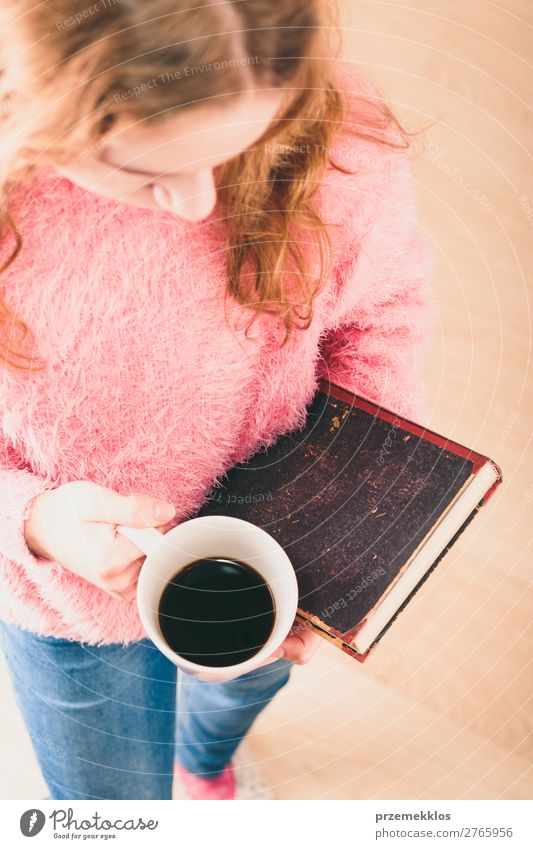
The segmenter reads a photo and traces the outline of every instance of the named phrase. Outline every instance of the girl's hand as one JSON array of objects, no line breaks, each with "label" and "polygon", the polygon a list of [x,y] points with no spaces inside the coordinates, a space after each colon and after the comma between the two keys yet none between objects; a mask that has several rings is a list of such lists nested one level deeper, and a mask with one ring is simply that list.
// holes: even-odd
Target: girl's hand
[{"label": "girl's hand", "polygon": [[[276,652],[253,668],[258,669],[274,662],[282,658],[289,660],[298,665],[303,665],[308,663],[318,647],[320,638],[304,623],[301,623],[295,620],[290,632]],[[212,680],[209,674],[203,675],[196,673],[192,673],[193,677],[210,682]],[[235,680],[240,676],[236,676],[230,680]]]},{"label": "girl's hand", "polygon": [[117,598],[127,602],[135,597],[137,580],[145,554],[116,530],[116,524],[137,527],[155,527],[164,533],[173,526],[171,521],[176,509],[166,502],[145,494],[121,495],[109,488],[87,481],[75,481],[39,494],[30,502],[28,516],[24,523],[24,533],[27,544],[34,554],[53,560]]},{"label": "girl's hand", "polygon": [[293,625],[289,634],[276,652],[256,667],[259,668],[282,658],[289,660],[298,665],[306,665],[318,648],[320,637],[304,624],[296,620]]}]

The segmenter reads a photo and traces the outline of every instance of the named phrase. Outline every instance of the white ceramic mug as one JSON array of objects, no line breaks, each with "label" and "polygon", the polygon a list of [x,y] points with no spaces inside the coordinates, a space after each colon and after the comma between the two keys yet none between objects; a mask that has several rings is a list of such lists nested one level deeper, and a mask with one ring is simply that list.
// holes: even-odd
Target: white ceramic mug
[{"label": "white ceramic mug", "polygon": [[[273,537],[254,524],[232,517],[215,515],[199,517],[185,521],[164,534],[154,528],[135,528],[120,526],[116,529],[147,555],[139,574],[137,589],[137,603],[141,620],[148,635],[161,652],[185,672],[208,681],[225,681],[250,671],[267,658],[281,645],[293,625],[298,605],[298,590],[295,572],[285,551]],[[275,617],[273,629],[268,641],[255,655],[244,662],[225,667],[210,667],[191,662],[172,650],[163,637],[158,623],[158,613],[161,596],[166,586],[175,575],[193,561],[215,556],[238,560],[252,566],[268,584],[274,599]]]}]

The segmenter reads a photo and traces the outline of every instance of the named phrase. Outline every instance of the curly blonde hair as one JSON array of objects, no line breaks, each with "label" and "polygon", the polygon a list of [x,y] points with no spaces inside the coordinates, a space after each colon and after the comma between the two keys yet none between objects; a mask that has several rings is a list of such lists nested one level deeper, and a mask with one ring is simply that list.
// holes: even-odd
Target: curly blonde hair
[{"label": "curly blonde hair", "polygon": [[[285,324],[285,342],[294,327],[305,329],[311,321],[314,301],[328,274],[330,247],[327,229],[311,201],[329,164],[333,138],[343,125],[343,100],[331,77],[331,32],[335,32],[331,3],[320,0],[284,0],[280,4],[261,0],[228,0],[216,4],[203,0],[153,0],[148,4],[130,0],[98,0],[90,8],[85,0],[50,0],[36,4],[27,0],[4,0],[1,55],[5,60],[0,77],[0,123],[4,145],[0,159],[0,235],[11,229],[17,244],[0,271],[12,264],[23,245],[23,238],[9,210],[9,194],[14,186],[30,183],[37,167],[48,164],[67,164],[98,148],[111,126],[125,116],[148,121],[162,121],[175,109],[192,109],[214,98],[243,91],[242,56],[250,58],[245,67],[258,84],[286,87],[287,103],[258,143],[217,169],[218,200],[223,206],[227,237],[228,292],[251,312],[250,323],[259,312],[272,312]],[[11,347],[14,327],[26,338],[29,328],[0,297],[0,321],[11,330],[9,338],[0,338],[0,360],[11,368],[26,370],[38,368],[22,351]],[[360,123],[357,134],[386,144],[390,143],[381,131],[392,122],[407,136],[381,99]],[[312,238],[318,259],[319,274],[309,275],[297,237],[304,231],[306,244]],[[165,74],[165,86],[140,85]],[[136,92],[135,98],[122,97],[129,89]],[[189,69],[189,73],[176,74],[176,68]]]}]

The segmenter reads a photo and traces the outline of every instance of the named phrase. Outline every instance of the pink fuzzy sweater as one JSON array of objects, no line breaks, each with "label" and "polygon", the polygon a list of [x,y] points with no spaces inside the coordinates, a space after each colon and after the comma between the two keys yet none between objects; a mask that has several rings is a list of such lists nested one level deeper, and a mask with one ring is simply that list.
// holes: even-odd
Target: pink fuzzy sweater
[{"label": "pink fuzzy sweater", "polygon": [[[179,520],[195,513],[215,480],[233,465],[302,423],[321,375],[422,423],[425,417],[422,358],[434,316],[428,289],[431,257],[418,231],[410,165],[405,152],[339,135],[333,157],[355,174],[328,171],[315,200],[330,228],[335,260],[328,284],[317,299],[314,319],[308,331],[296,331],[282,349],[280,323],[265,314],[254,323],[249,339],[243,333],[250,312],[230,300],[226,322],[223,297],[226,285],[223,219],[215,212],[202,223],[187,223],[168,212],[146,210],[90,193],[49,169],[42,169],[30,187],[18,187],[9,206],[25,239],[21,254],[0,278],[0,289],[9,306],[28,323],[36,338],[36,351],[47,370],[30,376],[2,370],[0,452],[0,618],[41,634],[73,639],[95,645],[136,640],[146,636],[134,602],[121,602],[60,564],[32,555],[23,536],[24,509],[38,492],[76,480],[88,479],[126,494],[135,491],[162,497],[177,505]],[[13,249],[13,240],[5,240],[0,253],[2,262]],[[359,109],[352,82],[346,100]]]}]

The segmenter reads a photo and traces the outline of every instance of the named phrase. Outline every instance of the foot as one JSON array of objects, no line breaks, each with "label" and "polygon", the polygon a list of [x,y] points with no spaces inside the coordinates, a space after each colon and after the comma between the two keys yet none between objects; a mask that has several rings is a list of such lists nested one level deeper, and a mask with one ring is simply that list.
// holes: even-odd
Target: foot
[{"label": "foot", "polygon": [[236,798],[236,783],[232,765],[228,764],[220,774],[214,778],[208,779],[194,774],[190,772],[177,762],[174,763],[174,774],[180,780],[191,800],[228,800]]}]

